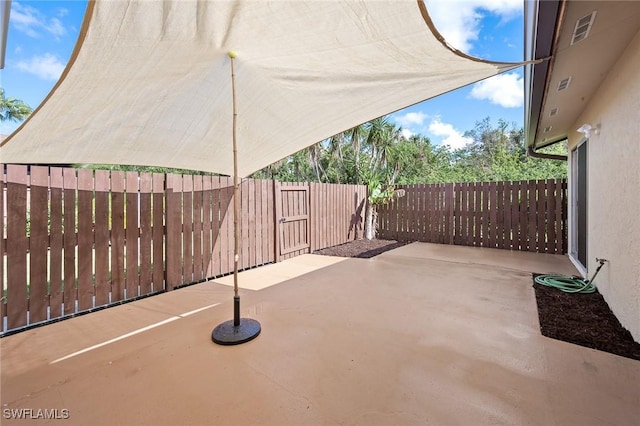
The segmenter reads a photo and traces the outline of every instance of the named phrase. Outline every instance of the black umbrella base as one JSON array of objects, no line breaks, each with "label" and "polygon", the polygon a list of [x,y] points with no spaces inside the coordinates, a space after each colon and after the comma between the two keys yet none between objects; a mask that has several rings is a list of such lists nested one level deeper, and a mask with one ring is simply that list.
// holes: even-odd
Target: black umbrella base
[{"label": "black umbrella base", "polygon": [[212,341],[221,345],[238,345],[252,340],[258,336],[262,330],[259,322],[255,320],[247,318],[241,318],[238,326],[234,326],[234,320],[230,320],[220,324],[212,331]]}]

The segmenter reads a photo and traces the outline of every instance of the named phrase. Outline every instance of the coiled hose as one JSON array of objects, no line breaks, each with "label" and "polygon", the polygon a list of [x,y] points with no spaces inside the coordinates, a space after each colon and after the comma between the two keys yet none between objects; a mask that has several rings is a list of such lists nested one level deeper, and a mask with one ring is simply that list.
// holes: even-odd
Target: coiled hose
[{"label": "coiled hose", "polygon": [[595,292],[596,288],[589,280],[584,280],[567,276],[559,275],[540,275],[535,278],[535,282],[542,285],[556,288],[564,292],[571,293],[591,293]]},{"label": "coiled hose", "polygon": [[596,277],[603,265],[608,260],[596,258],[596,261],[600,263],[591,280],[583,280],[579,278],[560,275],[540,275],[535,277],[534,281],[539,284],[556,288],[564,292],[571,293],[594,293],[596,290],[594,283]]}]

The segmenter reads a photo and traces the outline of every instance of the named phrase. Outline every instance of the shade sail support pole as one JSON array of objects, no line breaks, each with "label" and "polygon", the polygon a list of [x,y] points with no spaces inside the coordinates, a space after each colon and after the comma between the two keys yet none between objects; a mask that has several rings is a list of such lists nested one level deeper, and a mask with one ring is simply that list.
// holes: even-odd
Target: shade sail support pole
[{"label": "shade sail support pole", "polygon": [[259,335],[261,331],[261,327],[259,322],[255,320],[247,318],[240,318],[240,301],[238,281],[238,267],[240,243],[239,240],[239,226],[238,222],[240,213],[239,204],[238,154],[237,153],[237,115],[234,60],[236,56],[235,52],[231,51],[227,53],[230,59],[232,99],[232,108],[233,112],[232,121],[232,145],[233,155],[234,211],[234,271],[233,275],[234,287],[234,315],[233,319],[220,324],[212,332],[212,341],[221,345],[235,345],[247,342],[253,339]]}]

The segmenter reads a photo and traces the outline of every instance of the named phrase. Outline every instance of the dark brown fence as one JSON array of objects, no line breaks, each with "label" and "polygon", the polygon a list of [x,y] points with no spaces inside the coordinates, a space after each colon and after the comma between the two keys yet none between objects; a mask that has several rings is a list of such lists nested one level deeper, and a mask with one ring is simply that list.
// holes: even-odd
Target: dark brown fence
[{"label": "dark brown fence", "polygon": [[564,180],[554,180],[417,185],[399,186],[405,191],[405,195],[380,208],[378,218],[379,238],[406,241],[417,241],[518,250],[546,253],[565,253],[567,249],[567,184]]},{"label": "dark brown fence", "polygon": [[[7,172],[1,175],[0,211],[2,215],[2,227],[0,273],[2,333],[167,290],[227,274],[233,271],[233,182],[226,177],[174,175],[32,166],[0,165]],[[243,179],[240,185],[239,199],[241,212],[239,223],[241,247],[239,268],[245,269],[282,260],[361,237],[366,193],[366,186],[275,182],[270,180]]]}]

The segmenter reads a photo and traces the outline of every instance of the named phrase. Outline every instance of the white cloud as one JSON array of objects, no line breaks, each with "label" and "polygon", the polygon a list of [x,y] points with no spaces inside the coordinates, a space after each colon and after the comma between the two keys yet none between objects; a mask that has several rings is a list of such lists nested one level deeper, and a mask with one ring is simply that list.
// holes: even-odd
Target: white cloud
[{"label": "white cloud", "polygon": [[58,18],[48,18],[37,9],[31,6],[22,4],[18,2],[13,2],[10,17],[10,23],[18,30],[33,38],[39,38],[43,32],[58,38],[66,34],[67,30]]},{"label": "white cloud", "polygon": [[503,23],[522,13],[522,0],[426,0],[427,9],[436,27],[450,45],[464,52],[471,52],[473,42],[477,40],[481,29],[482,11],[486,11],[499,16]]},{"label": "white cloud", "polygon": [[433,135],[438,136],[442,138],[442,144],[449,145],[453,149],[459,149],[472,142],[472,138],[464,137],[462,133],[455,129],[451,124],[442,122],[439,118],[435,118],[430,122],[428,129]]},{"label": "white cloud", "polygon": [[394,121],[402,126],[406,127],[417,126],[422,126],[428,115],[420,111],[416,112],[409,112],[398,116],[394,116]]},{"label": "white cloud", "polygon": [[20,61],[16,64],[17,68],[23,71],[37,76],[43,79],[57,81],[65,67],[65,66],[56,56],[49,53],[39,56],[34,56],[28,61]]},{"label": "white cloud", "polygon": [[470,93],[470,97],[481,100],[488,100],[492,103],[507,108],[517,108],[522,107],[524,98],[524,83],[523,78],[516,73],[508,73],[494,76],[475,84]]},{"label": "white cloud", "polygon": [[402,136],[406,139],[408,139],[415,134],[411,131],[405,128],[402,128],[401,132]]}]

